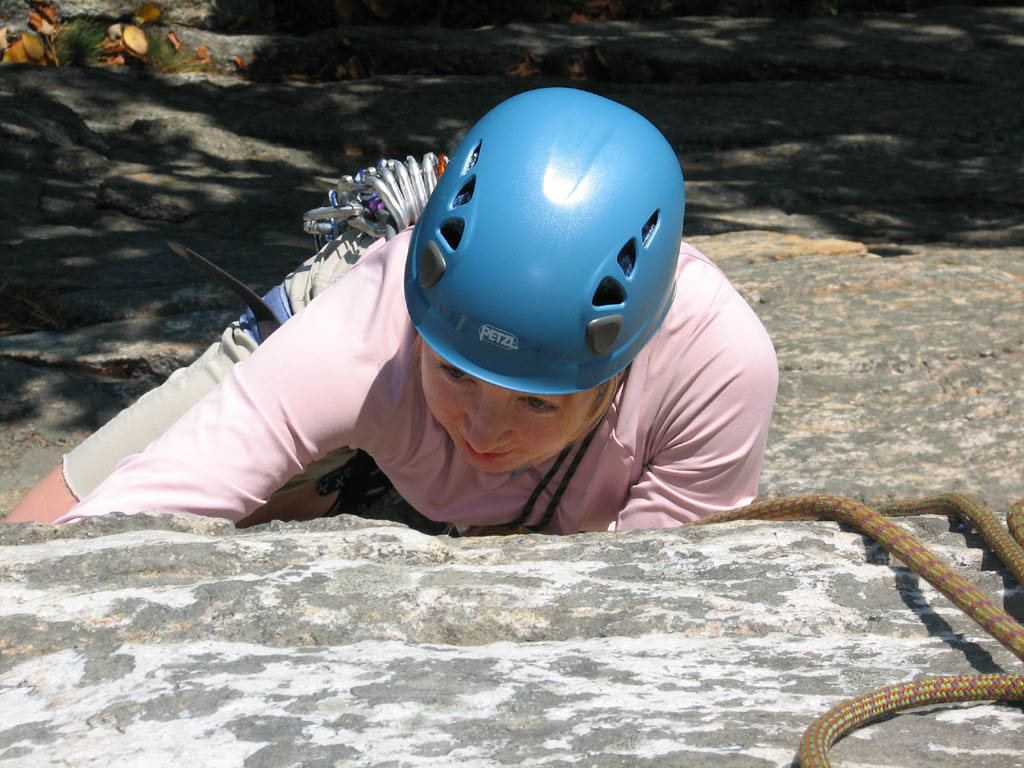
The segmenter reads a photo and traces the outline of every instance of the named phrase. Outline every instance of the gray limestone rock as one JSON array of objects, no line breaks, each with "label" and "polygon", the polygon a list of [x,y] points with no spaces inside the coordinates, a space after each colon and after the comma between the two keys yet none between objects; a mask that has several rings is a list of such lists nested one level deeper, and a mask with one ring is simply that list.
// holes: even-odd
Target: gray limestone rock
[{"label": "gray limestone rock", "polygon": [[815,240],[757,232],[742,232],[691,240],[717,261],[756,309],[775,343],[780,365],[780,387],[762,482],[763,492],[774,497],[831,489],[877,504],[903,497],[925,496],[939,489],[957,489],[973,494],[1001,513],[1024,494],[1020,466],[1020,433],[1024,416],[1024,396],[1018,383],[1024,378],[1024,329],[1021,318],[1024,253],[1019,249],[953,249],[929,246],[872,252],[858,243]]},{"label": "gray limestone rock", "polygon": [[[0,764],[103,766],[182,763],[201,766],[359,765],[363,766],[528,765],[790,766],[803,731],[812,719],[846,698],[915,677],[1014,670],[1021,664],[927,585],[870,542],[834,523],[737,523],[700,528],[562,537],[432,538],[399,526],[342,517],[303,525],[275,524],[238,533],[223,521],[149,515],[91,520],[62,528],[21,524],[0,529],[0,713]],[[835,765],[1007,767],[1024,764],[1019,706],[975,704],[921,710],[856,732],[834,750]],[[926,518],[903,523],[963,574],[1020,615],[1024,596],[986,556],[973,536],[951,531],[944,519]]]}]

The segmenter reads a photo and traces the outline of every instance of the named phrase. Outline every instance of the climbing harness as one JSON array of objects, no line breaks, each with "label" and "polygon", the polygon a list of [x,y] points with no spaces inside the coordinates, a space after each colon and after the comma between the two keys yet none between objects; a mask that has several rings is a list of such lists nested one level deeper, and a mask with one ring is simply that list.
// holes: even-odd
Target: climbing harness
[{"label": "climbing harness", "polygon": [[[931,513],[955,516],[977,529],[992,551],[1001,559],[1020,585],[1024,585],[1024,501],[1014,504],[1006,518],[1011,536],[992,513],[970,497],[958,494],[944,494],[909,502],[884,506],[878,512],[847,498],[817,495],[756,502],[746,507],[721,513],[694,524],[708,524],[745,520],[771,521],[829,519],[851,525],[869,536],[945,595],[1018,658],[1024,660],[1024,626],[927,548],[918,539],[894,523],[890,518]],[[999,674],[922,679],[885,688],[843,703],[816,719],[804,734],[797,757],[802,768],[829,768],[828,750],[848,732],[895,712],[922,705],[979,700],[1024,701],[1024,675]]]},{"label": "climbing harness", "polygon": [[362,450],[356,450],[355,455],[344,464],[321,476],[317,482],[317,493],[321,496],[338,495],[323,517],[331,517],[343,514],[369,519],[382,519],[402,523],[415,530],[428,535],[459,535],[450,523],[434,521],[422,515],[397,494],[389,499],[385,497],[394,488],[388,477],[379,469],[371,456]]},{"label": "climbing harness", "polygon": [[354,456],[341,466],[321,476],[317,483],[317,492],[321,497],[337,493],[337,497],[323,517],[331,517],[343,514],[353,514],[353,510],[369,506],[393,486],[384,473],[379,469],[371,456],[364,451],[357,450]]}]

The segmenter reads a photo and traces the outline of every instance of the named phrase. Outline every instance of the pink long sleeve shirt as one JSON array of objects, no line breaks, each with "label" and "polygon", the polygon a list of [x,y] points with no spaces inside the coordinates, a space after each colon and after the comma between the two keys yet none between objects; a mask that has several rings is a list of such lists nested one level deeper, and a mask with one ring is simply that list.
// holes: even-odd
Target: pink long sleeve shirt
[{"label": "pink long sleeve shirt", "polygon": [[[158,509],[241,519],[263,504],[270,494],[309,463],[342,446],[361,448],[372,456],[402,496],[426,517],[459,525],[497,525],[514,520],[553,461],[512,473],[488,474],[467,465],[425,404],[417,366],[410,354],[416,335],[405,306],[403,284],[409,230],[387,242],[380,241],[339,281],[278,330],[247,361],[237,364],[219,386],[141,453],[125,458],[105,481],[57,522],[116,512],[127,513]],[[685,242],[680,250],[675,297],[661,328],[637,357],[561,499],[548,532],[675,526],[751,502],[756,493],[777,386],[777,364],[773,346],[760,321],[717,266]],[[539,497],[529,524],[541,519],[564,467]]]}]

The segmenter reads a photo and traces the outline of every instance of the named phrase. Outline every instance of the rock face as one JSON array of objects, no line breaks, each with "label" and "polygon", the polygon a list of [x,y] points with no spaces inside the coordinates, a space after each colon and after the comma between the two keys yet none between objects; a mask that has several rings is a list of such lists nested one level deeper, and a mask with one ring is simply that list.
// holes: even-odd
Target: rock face
[{"label": "rock face", "polygon": [[832,488],[875,504],[898,497],[925,496],[937,489],[963,488],[1002,512],[1023,493],[1019,436],[1024,416],[1024,396],[1019,385],[1024,373],[1021,281],[1024,277],[1020,250],[956,249],[936,245],[901,247],[899,256],[887,257],[847,243],[809,241],[757,232],[743,232],[691,240],[718,261],[757,309],[776,345],[781,370],[780,391],[761,489],[769,495],[791,495]]},{"label": "rock face", "polygon": [[[687,178],[687,238],[718,262],[763,319],[778,349],[782,382],[761,487],[765,496],[825,492],[877,502],[959,488],[1001,511],[1023,494],[1020,445],[1024,398],[1022,158],[1024,154],[1024,11],[996,8],[800,21],[690,19],[661,24],[521,25],[472,32],[345,30],[345,48],[332,30],[304,40],[202,34],[211,51],[271,62],[306,47],[307,79],[334,61],[325,51],[364,57],[378,77],[329,83],[154,75],[122,70],[0,67],[0,420],[0,515],[57,462],[63,451],[205,346],[242,307],[167,250],[167,239],[182,241],[264,291],[311,252],[298,220],[338,178],[377,159],[441,149],[493,104],[528,87],[581,84],[640,109],[677,147]],[[1021,665],[943,600],[857,535],[830,523],[752,524],[626,534],[453,540],[426,537],[404,527],[345,518],[237,532],[225,523],[155,516],[87,521],[67,528],[0,527],[0,765],[488,765],[790,765],[805,725],[842,698],[922,675],[1017,670]],[[1023,766],[1020,708],[979,704],[893,719],[845,739],[833,752],[837,763],[885,766]],[[931,519],[905,522],[1020,617],[1023,593],[969,536]],[[522,62],[539,61],[534,78],[503,75]]]},{"label": "rock face", "polygon": [[[788,766],[808,722],[844,698],[924,675],[984,673],[1020,664],[915,576],[891,563],[884,551],[832,523],[737,523],[703,528],[565,537],[433,538],[400,526],[343,518],[237,532],[223,521],[159,517],[93,520],[62,529],[18,525],[0,529],[0,583],[3,659],[0,663],[0,764],[95,766],[179,763],[207,766],[351,765],[531,765]],[[1010,705],[974,704],[909,715],[856,732],[832,752],[836,765],[1019,767],[1024,714]],[[1008,588],[971,536],[951,532],[943,519],[920,519],[906,524],[945,558],[1019,614],[1024,605],[1020,589]]]}]

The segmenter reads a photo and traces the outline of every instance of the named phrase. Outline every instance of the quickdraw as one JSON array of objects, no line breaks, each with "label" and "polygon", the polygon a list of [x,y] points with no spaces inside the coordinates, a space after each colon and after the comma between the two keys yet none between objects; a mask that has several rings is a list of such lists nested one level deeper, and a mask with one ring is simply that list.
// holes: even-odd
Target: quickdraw
[{"label": "quickdraw", "polygon": [[304,231],[314,236],[317,250],[349,227],[359,230],[374,239],[389,238],[417,221],[447,164],[446,156],[428,152],[418,161],[411,155],[404,161],[382,158],[375,165],[365,168],[354,175],[342,175],[335,188],[328,192],[329,205],[307,211],[302,217]]}]

